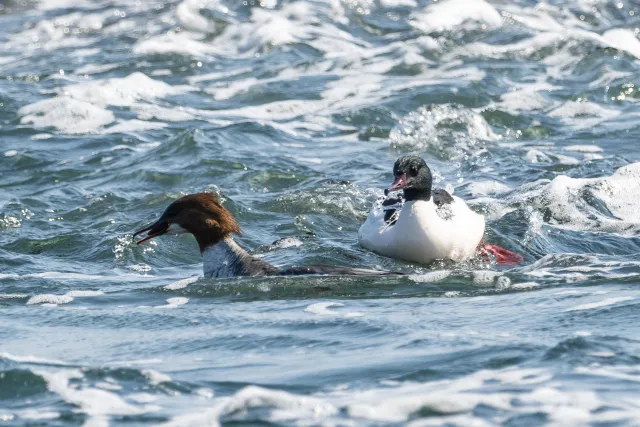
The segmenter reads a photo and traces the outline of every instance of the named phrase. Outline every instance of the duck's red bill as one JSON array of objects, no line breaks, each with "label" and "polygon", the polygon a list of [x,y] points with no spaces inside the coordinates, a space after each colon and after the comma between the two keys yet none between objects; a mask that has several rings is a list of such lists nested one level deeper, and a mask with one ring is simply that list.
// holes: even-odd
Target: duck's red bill
[{"label": "duck's red bill", "polygon": [[134,237],[139,234],[146,232],[148,232],[147,236],[137,241],[136,244],[140,244],[155,237],[165,234],[168,230],[169,224],[163,221],[158,221],[151,225],[139,230],[134,233],[132,237]]},{"label": "duck's red bill", "polygon": [[406,185],[406,173],[404,173],[400,176],[396,176],[394,181],[392,185],[389,189],[389,191],[393,191],[403,189]]}]

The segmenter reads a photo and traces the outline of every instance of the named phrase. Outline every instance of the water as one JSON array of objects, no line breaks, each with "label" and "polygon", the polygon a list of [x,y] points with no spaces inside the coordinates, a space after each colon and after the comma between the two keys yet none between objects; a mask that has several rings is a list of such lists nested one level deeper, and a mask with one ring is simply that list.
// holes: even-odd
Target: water
[{"label": "water", "polygon": [[[27,0],[2,2],[0,14],[0,423],[8,425],[403,425],[640,425],[639,297],[640,169],[638,89],[640,4],[620,1],[352,0],[236,2],[232,1]],[[406,153],[420,154],[432,166],[437,186],[455,192],[488,218],[487,241],[524,254],[526,262],[514,268],[480,263],[413,265],[375,255],[357,246],[356,233],[381,189],[390,184],[393,160]],[[409,274],[399,278],[308,277],[214,280],[202,279],[200,256],[192,236],[166,237],[141,246],[132,244],[131,232],[155,218],[179,195],[204,190],[218,192],[243,228],[240,244],[272,263],[282,266],[323,263],[398,270]]]}]

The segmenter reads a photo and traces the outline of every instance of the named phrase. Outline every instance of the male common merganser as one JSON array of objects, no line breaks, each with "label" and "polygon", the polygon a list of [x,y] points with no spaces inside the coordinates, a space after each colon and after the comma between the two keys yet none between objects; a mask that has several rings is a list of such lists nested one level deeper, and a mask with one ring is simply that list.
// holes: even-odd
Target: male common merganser
[{"label": "male common merganser", "polygon": [[411,262],[428,263],[438,259],[447,259],[458,261],[469,259],[479,253],[486,256],[487,252],[493,255],[499,263],[512,265],[522,261],[521,256],[493,245],[486,245],[482,243],[485,227],[484,217],[471,210],[463,200],[443,190],[432,190],[432,174],[425,161],[417,156],[402,156],[395,163],[393,169],[395,179],[389,191],[403,190],[404,200],[391,198],[376,200],[365,223],[359,228],[358,239],[361,246],[382,255]]},{"label": "male common merganser", "polygon": [[137,244],[165,234],[192,233],[197,240],[203,259],[204,276],[218,278],[240,276],[299,275],[309,274],[330,275],[364,275],[368,276],[398,274],[384,271],[322,265],[300,266],[281,269],[249,254],[236,243],[230,235],[240,233],[240,229],[229,211],[222,206],[215,196],[209,193],[198,193],[185,196],[171,203],[156,222],[135,232],[132,237],[147,231],[147,236],[139,240]]}]

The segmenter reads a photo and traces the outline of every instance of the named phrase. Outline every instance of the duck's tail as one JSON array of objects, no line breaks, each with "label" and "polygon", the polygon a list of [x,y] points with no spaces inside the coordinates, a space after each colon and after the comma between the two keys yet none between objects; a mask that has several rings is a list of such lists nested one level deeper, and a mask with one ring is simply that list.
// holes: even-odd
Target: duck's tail
[{"label": "duck's tail", "polygon": [[478,248],[481,256],[482,256],[488,260],[489,256],[490,255],[494,256],[498,264],[511,265],[516,265],[524,261],[524,259],[522,255],[509,251],[499,246],[495,245],[489,245],[482,242],[481,243]]}]

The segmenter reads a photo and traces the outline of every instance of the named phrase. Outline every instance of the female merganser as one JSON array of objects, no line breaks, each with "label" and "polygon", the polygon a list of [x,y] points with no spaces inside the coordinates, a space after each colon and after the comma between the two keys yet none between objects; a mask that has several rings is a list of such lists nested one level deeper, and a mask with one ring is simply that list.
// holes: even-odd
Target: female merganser
[{"label": "female merganser", "polygon": [[204,276],[218,278],[240,276],[296,275],[310,274],[333,275],[388,275],[397,273],[382,271],[323,265],[299,266],[281,269],[249,254],[236,243],[230,235],[240,233],[240,229],[229,211],[222,206],[215,196],[209,193],[198,193],[182,197],[171,204],[156,222],[134,233],[132,237],[148,231],[147,236],[139,240],[137,244],[167,233],[174,234],[189,233],[193,234],[199,245],[203,260]]},{"label": "female merganser", "polygon": [[499,263],[514,264],[523,261],[521,256],[495,246],[482,244],[485,227],[484,217],[471,210],[463,200],[443,190],[432,190],[432,174],[425,161],[418,156],[402,156],[395,163],[393,169],[395,179],[388,191],[403,190],[404,200],[392,198],[376,200],[366,221],[359,230],[358,239],[361,246],[382,255],[411,262],[428,263],[438,259],[448,259],[456,261],[466,260],[479,253],[486,256],[486,252],[493,255]]}]

